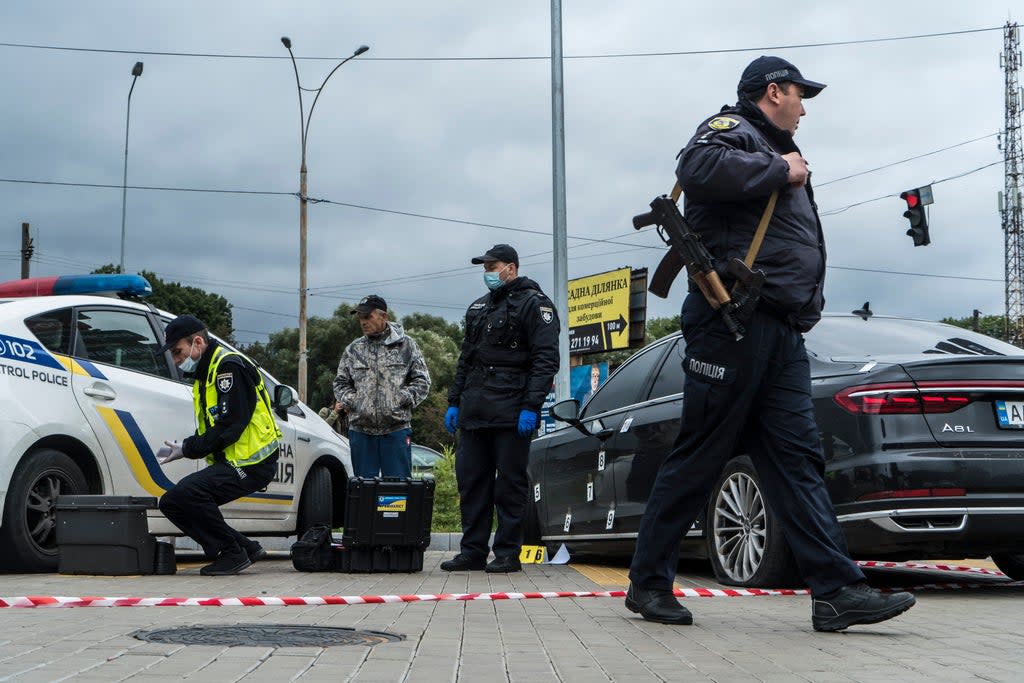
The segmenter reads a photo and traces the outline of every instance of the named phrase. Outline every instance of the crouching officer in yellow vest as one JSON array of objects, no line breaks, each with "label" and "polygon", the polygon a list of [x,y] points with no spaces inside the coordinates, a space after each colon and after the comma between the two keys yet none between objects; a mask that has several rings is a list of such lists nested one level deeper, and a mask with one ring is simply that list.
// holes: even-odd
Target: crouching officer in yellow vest
[{"label": "crouching officer in yellow vest", "polygon": [[201,574],[211,576],[236,574],[267,554],[261,545],[232,528],[225,521],[219,506],[265,488],[275,476],[281,435],[273,416],[270,399],[258,370],[251,361],[210,338],[204,323],[192,315],[182,315],[171,321],[165,329],[165,342],[160,351],[170,350],[173,362],[185,373],[194,375],[193,397],[197,426],[196,433],[180,443],[168,441],[157,455],[162,464],[181,457],[196,459],[205,457],[208,466],[185,477],[163,495],[159,505],[161,512],[184,533],[195,540],[213,562],[201,569]]}]

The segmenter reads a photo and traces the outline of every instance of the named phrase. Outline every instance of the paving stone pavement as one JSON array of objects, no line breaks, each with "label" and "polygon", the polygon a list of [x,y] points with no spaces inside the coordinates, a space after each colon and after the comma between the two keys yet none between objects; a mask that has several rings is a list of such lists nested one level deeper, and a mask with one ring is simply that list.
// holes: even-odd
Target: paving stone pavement
[{"label": "paving stone pavement", "polygon": [[[331,606],[0,609],[0,681],[96,683],[187,680],[259,683],[341,681],[531,681],[684,681],[939,682],[1024,680],[1024,627],[1020,615],[1024,589],[990,588],[919,592],[917,607],[897,619],[836,634],[815,633],[810,626],[808,597],[695,598],[686,601],[696,617],[692,627],[649,624],[626,610],[621,599],[597,598]],[[201,577],[198,562],[181,565],[173,576],[102,577],[58,575],[0,575],[0,596],[285,596],[422,594],[507,591],[606,590],[569,565],[529,565],[519,574],[445,573],[437,567],[451,552],[427,551],[423,572],[411,574],[305,574],[294,571],[286,555],[277,553],[237,577]],[[134,631],[178,626],[235,624],[335,626],[403,634],[405,640],[372,646],[292,647],[234,647],[149,643],[131,637]],[[939,580],[934,573],[902,572],[895,578],[875,572],[871,580],[910,585]],[[678,576],[680,586],[717,586],[705,572]]]}]

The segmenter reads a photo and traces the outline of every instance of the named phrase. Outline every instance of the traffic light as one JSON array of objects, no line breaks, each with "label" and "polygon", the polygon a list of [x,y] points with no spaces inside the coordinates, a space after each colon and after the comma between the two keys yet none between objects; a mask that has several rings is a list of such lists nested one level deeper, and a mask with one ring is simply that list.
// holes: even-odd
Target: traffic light
[{"label": "traffic light", "polygon": [[924,205],[932,202],[924,200],[930,199],[930,186],[926,197],[922,196],[924,188],[918,188],[902,192],[899,197],[907,202],[907,210],[902,215],[909,220],[910,226],[906,234],[912,237],[915,246],[924,246],[930,244],[929,230]]}]

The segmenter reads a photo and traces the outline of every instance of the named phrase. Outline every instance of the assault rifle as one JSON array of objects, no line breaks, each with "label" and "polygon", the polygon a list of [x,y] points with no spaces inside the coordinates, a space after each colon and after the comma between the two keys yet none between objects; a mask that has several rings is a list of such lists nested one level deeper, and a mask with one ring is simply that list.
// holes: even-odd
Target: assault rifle
[{"label": "assault rifle", "polygon": [[738,342],[743,338],[745,331],[741,322],[755,307],[765,275],[761,270],[753,271],[740,259],[732,258],[725,269],[736,281],[732,294],[726,289],[714,267],[713,259],[697,233],[693,232],[674,201],[664,194],[651,201],[651,211],[633,217],[633,225],[637,230],[655,223],[660,238],[671,248],[657,267],[648,290],[662,298],[667,298],[671,285],[684,265],[690,278],[695,282],[710,305],[717,310],[726,326]]}]

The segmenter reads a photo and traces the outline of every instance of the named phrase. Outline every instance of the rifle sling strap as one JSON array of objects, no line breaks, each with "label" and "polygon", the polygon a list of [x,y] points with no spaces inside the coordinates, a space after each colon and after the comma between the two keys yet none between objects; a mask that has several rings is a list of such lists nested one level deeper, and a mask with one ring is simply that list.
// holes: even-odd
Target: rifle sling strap
[{"label": "rifle sling strap", "polygon": [[752,268],[754,262],[761,247],[766,231],[768,225],[772,216],[778,197],[778,190],[772,192],[769,198],[750,246],[745,257],[744,262],[748,268]]},{"label": "rifle sling strap", "polygon": [[[778,196],[778,190],[772,192],[762,215],[751,244],[747,252],[744,262],[748,268],[752,267],[761,247],[767,228],[774,211]],[[671,199],[677,203],[682,194],[682,189],[678,182],[674,186],[670,194]]]}]

